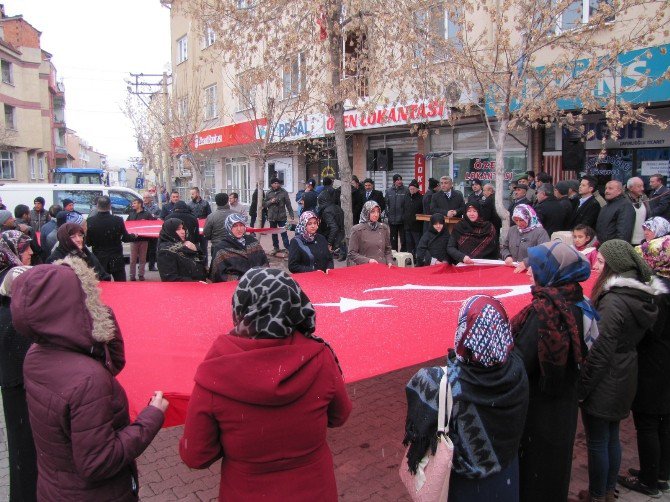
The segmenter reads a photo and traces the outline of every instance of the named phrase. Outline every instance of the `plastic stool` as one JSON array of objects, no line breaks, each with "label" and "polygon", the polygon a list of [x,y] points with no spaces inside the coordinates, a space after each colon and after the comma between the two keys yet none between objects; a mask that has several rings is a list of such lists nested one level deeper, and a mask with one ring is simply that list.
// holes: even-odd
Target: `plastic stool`
[{"label": "plastic stool", "polygon": [[414,267],[414,262],[412,253],[392,251],[394,264],[400,267]]}]

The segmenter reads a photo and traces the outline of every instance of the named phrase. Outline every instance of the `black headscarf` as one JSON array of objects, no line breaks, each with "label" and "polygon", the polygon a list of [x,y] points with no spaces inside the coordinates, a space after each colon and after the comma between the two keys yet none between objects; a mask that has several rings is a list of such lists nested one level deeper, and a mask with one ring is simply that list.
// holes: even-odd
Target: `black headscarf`
[{"label": "black headscarf", "polygon": [[183,222],[179,219],[175,218],[170,218],[163,223],[159,236],[160,241],[176,243],[181,243],[183,242],[179,236],[176,232],[179,226],[183,226]]}]

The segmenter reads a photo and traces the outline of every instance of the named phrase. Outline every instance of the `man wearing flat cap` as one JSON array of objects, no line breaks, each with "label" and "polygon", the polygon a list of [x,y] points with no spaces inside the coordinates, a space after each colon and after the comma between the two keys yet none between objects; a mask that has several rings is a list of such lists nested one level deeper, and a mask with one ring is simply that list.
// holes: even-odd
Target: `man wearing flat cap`
[{"label": "man wearing flat cap", "polygon": [[530,200],[526,196],[528,188],[527,183],[521,183],[517,180],[511,185],[512,193],[512,200],[508,208],[510,216],[510,226],[517,225],[512,218],[513,211],[516,206],[522,204],[531,205]]}]

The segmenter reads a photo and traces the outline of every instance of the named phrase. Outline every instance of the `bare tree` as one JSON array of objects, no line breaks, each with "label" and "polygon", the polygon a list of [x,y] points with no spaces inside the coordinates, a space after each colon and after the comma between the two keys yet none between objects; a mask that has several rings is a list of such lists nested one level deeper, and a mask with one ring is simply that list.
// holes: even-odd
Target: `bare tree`
[{"label": "bare tree", "polygon": [[[414,23],[406,45],[415,49],[413,54],[405,52],[419,71],[415,75],[420,84],[415,91],[449,100],[454,112],[450,120],[456,124],[461,117],[478,116],[485,123],[495,146],[496,209],[503,222],[503,236],[507,231],[510,217],[503,203],[505,147],[513,131],[558,125],[584,133],[583,119],[588,113],[603,112],[613,136],[622,127],[636,120],[666,126],[648,113],[645,102],[634,101],[635,92],[655,83],[644,71],[638,73],[629,71],[636,61],[643,62],[654,55],[652,50],[641,51],[627,60],[625,55],[636,49],[649,47],[659,38],[667,38],[668,0],[642,0],[585,2],[566,0],[504,0],[496,3],[467,0],[456,3],[428,0],[412,1]],[[439,13],[452,34],[431,30],[431,23]],[[587,13],[581,8],[584,4],[590,6]]]}]

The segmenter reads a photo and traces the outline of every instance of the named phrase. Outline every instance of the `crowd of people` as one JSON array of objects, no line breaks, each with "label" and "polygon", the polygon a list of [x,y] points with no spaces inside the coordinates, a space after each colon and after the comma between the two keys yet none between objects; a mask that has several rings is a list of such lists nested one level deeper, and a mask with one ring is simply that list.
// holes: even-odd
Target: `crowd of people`
[{"label": "crowd of people", "polygon": [[[587,438],[589,487],[581,500],[615,502],[617,484],[653,497],[670,490],[670,252],[669,195],[660,175],[652,176],[651,195],[645,196],[636,177],[628,181],[626,192],[620,182],[608,181],[601,201],[593,178],[555,184],[542,172],[534,179],[526,175],[514,182],[510,213],[512,226],[503,242],[499,242],[501,222],[493,205],[494,187],[474,182],[467,201],[448,177],[429,181],[429,192],[421,196],[416,181],[407,190],[398,174],[384,197],[369,179],[352,185],[352,205],[359,210],[348,246],[344,243],[340,187],[327,178],[319,191],[310,179],[299,199],[299,221],[290,244],[286,224],[294,212],[279,179],[271,180],[272,190],[262,194],[263,217],[275,229],[272,254],[280,255],[279,236],[286,251],[289,272],[270,268],[266,253],[247,228],[247,211],[236,194],[216,194],[214,212],[195,187],[187,205],[175,191],[160,211],[150,195],[133,201],[130,220],[163,220],[158,240],[129,233],[121,217],[111,214],[110,198],[101,195],[87,220],[73,209],[71,199],[45,210],[43,198],[35,198],[33,210],[0,211],[0,384],[7,427],[11,500],[136,500],[139,486],[135,461],[160,429],[168,403],[158,390],[132,423],[125,394],[115,377],[125,366],[123,338],[113,313],[100,299],[96,281],[126,281],[122,243],[131,243],[130,280],[144,280],[146,264],[157,266],[162,281],[238,281],[232,300],[232,331],[218,337],[197,371],[180,450],[183,461],[192,468],[205,468],[222,457],[220,498],[235,500],[337,499],[332,457],[326,441],[326,428],[344,425],[351,410],[338,360],[329,344],[318,336],[314,307],[290,274],[332,269],[335,259],[347,259],[351,265],[370,263],[393,264],[393,249],[414,253],[419,264],[472,263],[476,259],[497,259],[530,275],[532,302],[511,319],[498,299],[478,294],[463,302],[446,369],[455,404],[448,412],[454,455],[450,487],[451,501],[567,499],[579,410]],[[436,393],[444,368],[424,368],[411,379],[406,388],[408,407],[405,436],[411,470],[435,447]],[[621,474],[620,422],[633,412],[640,464]],[[593,272],[598,274],[589,300],[580,286]],[[416,214],[430,214],[430,221],[417,225]],[[450,231],[444,218],[459,218]],[[259,438],[257,423],[266,424]],[[207,219],[202,233],[197,221]]]}]

